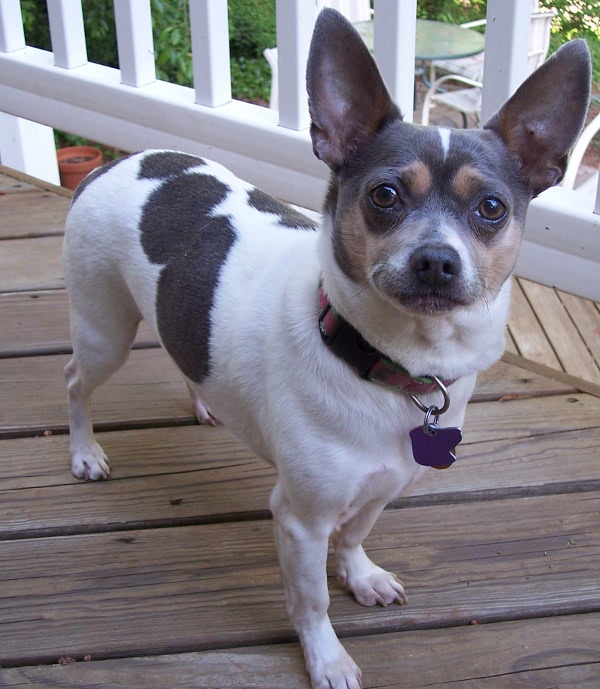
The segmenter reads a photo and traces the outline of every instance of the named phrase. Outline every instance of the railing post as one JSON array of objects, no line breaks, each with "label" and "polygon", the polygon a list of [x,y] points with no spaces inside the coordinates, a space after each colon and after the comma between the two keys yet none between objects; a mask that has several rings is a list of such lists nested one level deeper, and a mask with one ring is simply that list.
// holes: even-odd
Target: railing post
[{"label": "railing post", "polygon": [[231,83],[227,2],[223,0],[190,0],[190,16],[195,96],[196,103],[210,107],[217,107],[231,101]]},{"label": "railing post", "polygon": [[[5,113],[0,113],[0,161],[5,165],[52,183],[59,184],[59,178],[53,132],[50,127]],[[0,5],[0,51],[9,53],[24,49],[26,47],[20,4],[19,0],[1,0]]]},{"label": "railing post", "polygon": [[56,66],[68,69],[76,68],[87,63],[87,53],[82,9],[81,0],[47,0],[47,4],[54,62]]},{"label": "railing post", "polygon": [[13,52],[21,49],[25,47],[25,39],[20,4],[19,0],[4,0],[0,5],[0,51],[5,52]]},{"label": "railing post", "polygon": [[114,5],[119,63],[122,84],[136,87],[141,87],[156,81],[156,77],[150,0],[115,0]]},{"label": "railing post", "polygon": [[532,8],[532,0],[487,0],[487,15],[481,122],[486,122],[515,91],[527,75],[527,58]]},{"label": "railing post", "polygon": [[277,0],[276,9],[278,60],[279,124],[284,127],[295,130],[303,130],[309,126],[308,99],[306,91],[306,68],[311,37],[316,17],[316,0]]},{"label": "railing post", "polygon": [[401,108],[405,121],[413,122],[415,74],[414,68],[416,37],[416,0],[404,0],[392,3],[387,0],[374,0],[374,55],[381,73],[393,99]]}]

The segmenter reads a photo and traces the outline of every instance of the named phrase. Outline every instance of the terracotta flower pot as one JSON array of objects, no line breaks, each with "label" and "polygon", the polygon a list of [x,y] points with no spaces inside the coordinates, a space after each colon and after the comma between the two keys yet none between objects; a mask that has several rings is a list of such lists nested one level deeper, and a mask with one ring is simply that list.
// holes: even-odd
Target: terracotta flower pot
[{"label": "terracotta flower pot", "polygon": [[62,186],[74,190],[81,181],[89,172],[103,164],[103,155],[100,149],[88,146],[75,146],[58,149],[57,154],[59,172]]}]

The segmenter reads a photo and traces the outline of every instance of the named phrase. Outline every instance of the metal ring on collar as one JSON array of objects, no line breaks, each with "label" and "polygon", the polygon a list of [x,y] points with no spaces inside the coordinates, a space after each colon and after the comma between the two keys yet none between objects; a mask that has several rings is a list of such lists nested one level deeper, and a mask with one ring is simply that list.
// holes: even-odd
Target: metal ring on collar
[{"label": "metal ring on collar", "polygon": [[431,377],[441,392],[444,398],[444,402],[441,408],[435,407],[427,406],[420,401],[416,395],[412,394],[410,396],[416,406],[425,413],[429,412],[435,416],[438,416],[448,411],[450,404],[450,398],[448,390],[442,381],[436,376],[431,376]]}]

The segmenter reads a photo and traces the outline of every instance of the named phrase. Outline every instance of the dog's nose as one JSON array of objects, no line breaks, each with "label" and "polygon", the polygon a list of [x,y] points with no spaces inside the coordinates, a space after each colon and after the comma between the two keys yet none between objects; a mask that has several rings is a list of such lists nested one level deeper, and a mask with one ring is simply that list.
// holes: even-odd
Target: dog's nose
[{"label": "dog's nose", "polygon": [[411,257],[410,264],[410,268],[417,277],[420,282],[436,288],[442,287],[447,284],[454,278],[460,274],[462,267],[460,256],[451,246],[424,246],[415,251]]}]

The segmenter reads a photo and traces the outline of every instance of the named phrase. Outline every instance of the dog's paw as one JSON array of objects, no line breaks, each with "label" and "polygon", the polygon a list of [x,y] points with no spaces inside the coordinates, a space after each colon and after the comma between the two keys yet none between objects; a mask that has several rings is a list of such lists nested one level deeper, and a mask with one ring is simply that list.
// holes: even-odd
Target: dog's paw
[{"label": "dog's paw", "polygon": [[205,424],[215,426],[219,423],[219,419],[215,416],[211,410],[188,384],[188,391],[193,405],[194,411],[197,421],[201,424]]},{"label": "dog's paw", "polygon": [[362,678],[360,669],[349,655],[344,652],[344,656],[333,662],[329,662],[321,668],[309,669],[313,689],[362,689]]},{"label": "dog's paw", "polygon": [[194,408],[195,414],[197,421],[201,424],[205,424],[210,425],[214,427],[220,423],[218,418],[213,414],[209,407],[207,407],[201,400],[197,399],[194,402]]},{"label": "dog's paw", "polygon": [[111,465],[106,455],[98,443],[94,442],[90,448],[82,451],[75,451],[72,456],[72,474],[76,477],[81,479],[94,481],[108,478],[111,470]]},{"label": "dog's paw", "polygon": [[406,604],[408,600],[402,583],[395,574],[373,565],[373,569],[358,576],[340,577],[343,583],[354,595],[357,601],[362,605],[369,607],[379,605],[385,607],[393,603]]}]

